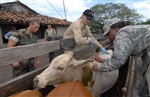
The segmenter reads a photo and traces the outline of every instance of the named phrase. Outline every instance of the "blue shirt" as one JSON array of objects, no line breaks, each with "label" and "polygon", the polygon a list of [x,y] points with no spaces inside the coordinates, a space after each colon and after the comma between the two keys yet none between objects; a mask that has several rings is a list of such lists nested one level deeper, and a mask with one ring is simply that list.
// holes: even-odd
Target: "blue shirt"
[{"label": "blue shirt", "polygon": [[11,36],[12,32],[13,31],[10,31],[6,33],[4,37],[6,38],[4,39],[7,39]]}]

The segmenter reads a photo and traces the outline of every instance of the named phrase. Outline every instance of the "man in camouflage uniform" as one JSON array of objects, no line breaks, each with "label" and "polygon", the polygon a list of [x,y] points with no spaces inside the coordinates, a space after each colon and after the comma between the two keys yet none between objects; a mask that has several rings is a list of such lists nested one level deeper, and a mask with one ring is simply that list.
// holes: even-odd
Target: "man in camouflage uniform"
[{"label": "man in camouflage uniform", "polygon": [[[104,25],[103,29],[104,31],[104,35],[108,36],[109,40],[113,42],[113,47],[114,51],[111,59],[103,60],[103,63],[99,65],[96,65],[96,64],[92,66],[92,69],[96,71],[105,72],[112,71],[118,69],[123,65],[124,65],[127,59],[130,55],[141,56],[141,57],[143,60],[144,66],[146,67],[145,72],[145,74],[143,78],[142,78],[143,80],[145,76],[145,80],[147,80],[148,86],[149,94],[147,94],[141,95],[140,93],[141,91],[140,90],[138,91],[139,93],[138,97],[150,97],[150,64],[149,66],[150,62],[150,25],[144,25],[128,26],[127,27],[128,23],[127,21],[122,21],[115,18],[116,19],[112,19]],[[139,84],[139,89],[142,88]]]},{"label": "man in camouflage uniform", "polygon": [[79,46],[87,45],[88,44],[91,48],[91,46],[96,45],[100,50],[101,51],[105,53],[108,53],[106,49],[102,47],[102,45],[93,37],[89,28],[88,25],[94,18],[94,12],[92,10],[88,9],[86,9],[83,13],[80,19],[77,20],[70,25],[64,34],[63,38],[66,39],[70,38],[74,38],[76,44]]},{"label": "man in camouflage uniform", "polygon": [[[28,28],[24,29],[16,30],[18,31],[13,32],[9,39],[7,47],[9,48],[12,47],[22,45],[26,45],[30,44],[37,43],[38,38],[37,37],[34,33],[36,33],[38,30],[40,26],[41,25],[37,22],[39,21],[33,20],[31,20],[29,24]],[[39,61],[38,57],[34,57],[36,58],[32,58],[20,61],[21,62],[15,62],[11,64],[13,68],[13,76],[16,77],[20,75],[24,74],[30,71],[35,69],[34,65],[35,66],[38,66],[39,65]]]}]

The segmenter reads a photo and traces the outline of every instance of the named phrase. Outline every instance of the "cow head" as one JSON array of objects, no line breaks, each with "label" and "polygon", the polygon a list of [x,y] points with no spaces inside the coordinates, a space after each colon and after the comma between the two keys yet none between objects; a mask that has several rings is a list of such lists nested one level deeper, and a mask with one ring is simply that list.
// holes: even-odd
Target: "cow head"
[{"label": "cow head", "polygon": [[55,85],[65,82],[67,82],[75,80],[80,80],[79,77],[80,79],[79,75],[76,74],[80,74],[79,71],[80,67],[83,67],[83,63],[84,64],[89,61],[93,61],[91,60],[83,60],[77,61],[77,60],[73,58],[73,52],[69,51],[67,52],[65,52],[65,53],[58,56],[53,59],[50,64],[48,68],[45,69],[42,73],[38,75],[33,79],[34,85],[38,86],[36,87],[45,88],[47,84],[48,85]]}]

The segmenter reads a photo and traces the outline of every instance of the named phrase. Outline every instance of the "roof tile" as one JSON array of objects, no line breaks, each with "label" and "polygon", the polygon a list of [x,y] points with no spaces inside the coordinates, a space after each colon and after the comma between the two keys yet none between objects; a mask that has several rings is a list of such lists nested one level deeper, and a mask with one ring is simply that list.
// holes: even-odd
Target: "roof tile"
[{"label": "roof tile", "polygon": [[12,25],[12,23],[23,24],[21,23],[25,24],[28,23],[30,19],[34,19],[38,20],[41,24],[47,24],[62,25],[70,25],[71,23],[71,22],[64,20],[56,18],[46,16],[38,14],[29,14],[25,13],[13,12],[9,12],[2,10],[0,10],[0,23],[10,23],[10,21]]}]

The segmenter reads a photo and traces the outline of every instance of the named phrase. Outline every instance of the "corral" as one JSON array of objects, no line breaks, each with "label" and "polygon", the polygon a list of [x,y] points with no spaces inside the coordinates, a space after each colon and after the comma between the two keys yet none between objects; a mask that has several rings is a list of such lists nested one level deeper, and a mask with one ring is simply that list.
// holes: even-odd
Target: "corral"
[{"label": "corral", "polygon": [[[35,44],[25,46],[21,46],[17,47],[0,49],[0,51],[1,57],[0,55],[1,63],[0,68],[2,68],[7,65],[13,62],[22,60],[30,58],[34,56],[40,56],[46,54],[50,52],[57,52],[62,51],[64,47],[71,47],[75,45],[74,40],[72,39],[67,39],[65,40],[61,39],[59,40],[44,42],[42,42]],[[119,76],[118,80],[112,89],[111,89],[105,93],[103,93],[101,97],[134,97],[134,95],[135,91],[133,94],[134,87],[132,86],[134,82],[135,69],[135,65],[138,61],[137,58],[131,56],[126,63],[122,68],[120,68]],[[0,84],[0,93],[1,97],[6,97],[12,94],[29,85],[32,81],[35,76],[43,71],[47,66],[46,64],[45,66],[44,66],[33,71],[18,77]],[[74,57],[77,59],[84,59],[89,58],[95,51],[96,53],[96,48],[92,48],[87,47],[83,48],[78,48],[73,50],[74,53]],[[110,46],[109,41],[96,35],[95,37],[107,48]],[[55,57],[55,56],[56,55],[52,56]],[[124,73],[127,72],[129,73]]]}]

